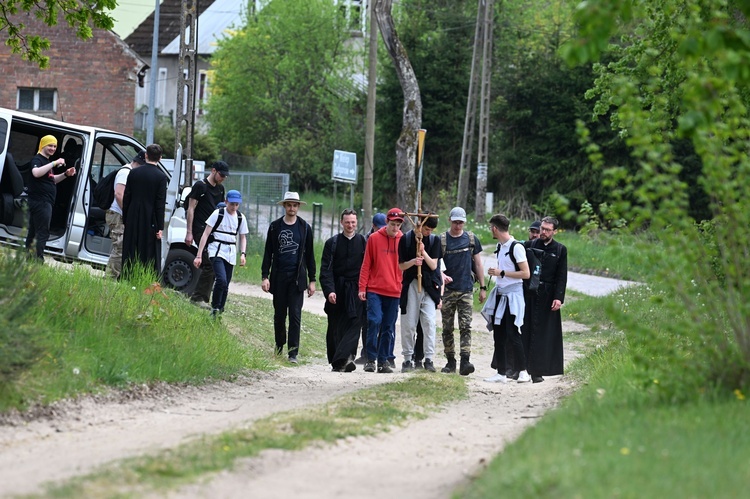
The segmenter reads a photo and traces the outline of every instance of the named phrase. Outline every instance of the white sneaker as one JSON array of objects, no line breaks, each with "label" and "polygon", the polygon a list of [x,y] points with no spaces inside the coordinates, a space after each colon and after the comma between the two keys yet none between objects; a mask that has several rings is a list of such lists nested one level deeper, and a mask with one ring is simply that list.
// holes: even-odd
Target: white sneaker
[{"label": "white sneaker", "polygon": [[507,383],[508,381],[507,377],[504,375],[498,373],[492,376],[493,377],[485,378],[483,381],[491,383]]},{"label": "white sneaker", "polygon": [[531,377],[526,370],[520,372],[518,378],[517,382],[520,383],[529,382],[531,381]]}]

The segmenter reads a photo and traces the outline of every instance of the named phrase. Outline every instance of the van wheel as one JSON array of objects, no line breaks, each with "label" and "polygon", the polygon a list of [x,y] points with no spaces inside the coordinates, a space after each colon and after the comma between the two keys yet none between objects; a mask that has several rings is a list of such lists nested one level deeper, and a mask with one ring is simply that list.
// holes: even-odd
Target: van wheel
[{"label": "van wheel", "polygon": [[169,252],[166,260],[164,274],[164,285],[186,293],[191,293],[196,285],[199,271],[192,265],[195,257],[191,252],[184,249],[174,249]]}]

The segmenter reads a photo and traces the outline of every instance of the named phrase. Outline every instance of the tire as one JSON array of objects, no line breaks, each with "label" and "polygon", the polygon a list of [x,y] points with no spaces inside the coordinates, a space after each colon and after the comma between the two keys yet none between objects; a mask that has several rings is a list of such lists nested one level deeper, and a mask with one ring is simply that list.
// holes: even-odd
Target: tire
[{"label": "tire", "polygon": [[169,287],[188,294],[192,293],[198,280],[199,270],[194,267],[193,262],[195,257],[190,251],[183,249],[174,249],[169,251],[165,265],[163,277],[164,284]]}]

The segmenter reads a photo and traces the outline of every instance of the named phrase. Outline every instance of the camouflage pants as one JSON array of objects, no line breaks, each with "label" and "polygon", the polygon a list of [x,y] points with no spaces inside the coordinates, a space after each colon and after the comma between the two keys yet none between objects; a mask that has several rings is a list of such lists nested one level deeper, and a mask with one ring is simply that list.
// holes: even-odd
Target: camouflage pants
[{"label": "camouflage pants", "polygon": [[456,311],[458,312],[458,317],[460,336],[460,354],[470,354],[471,348],[471,326],[473,307],[473,292],[462,292],[446,290],[442,300],[442,321],[443,325],[442,336],[444,347],[444,351],[447,357],[451,356],[455,357],[454,332],[454,322]]},{"label": "camouflage pants", "polygon": [[106,276],[118,279],[121,273],[122,265],[122,257],[124,228],[123,219],[120,214],[110,210],[107,210],[105,217],[106,222],[109,226],[110,230],[111,248],[110,255],[105,272]]}]

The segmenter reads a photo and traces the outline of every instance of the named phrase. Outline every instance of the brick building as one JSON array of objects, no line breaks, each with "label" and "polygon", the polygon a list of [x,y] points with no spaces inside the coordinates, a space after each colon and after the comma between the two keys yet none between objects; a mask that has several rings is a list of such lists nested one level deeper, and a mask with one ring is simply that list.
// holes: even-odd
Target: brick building
[{"label": "brick building", "polygon": [[133,115],[135,107],[135,90],[147,67],[146,63],[113,32],[94,28],[92,39],[83,41],[77,38],[73,29],[63,20],[56,26],[49,27],[33,16],[23,16],[22,22],[26,27],[25,33],[42,34],[50,40],[51,48],[43,53],[50,58],[49,68],[41,71],[37,64],[22,60],[19,54],[12,54],[9,47],[4,44],[0,45],[0,65],[3,69],[4,84],[0,87],[0,106],[72,123],[101,127],[129,134],[133,133]]}]

